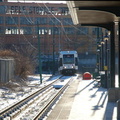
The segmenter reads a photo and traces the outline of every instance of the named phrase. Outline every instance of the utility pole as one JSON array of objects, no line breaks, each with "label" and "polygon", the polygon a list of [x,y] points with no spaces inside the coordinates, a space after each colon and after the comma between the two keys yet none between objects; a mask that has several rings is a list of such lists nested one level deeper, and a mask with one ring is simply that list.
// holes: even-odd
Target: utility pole
[{"label": "utility pole", "polygon": [[61,32],[59,27],[59,53],[61,50]]},{"label": "utility pole", "polygon": [[41,58],[41,54],[40,41],[39,29],[39,25],[37,21],[37,26],[38,30],[37,33],[38,31],[38,48],[39,60],[39,68],[40,80],[40,84],[42,84],[42,65]]},{"label": "utility pole", "polygon": [[53,32],[52,30],[53,36],[53,75],[55,75],[55,38],[54,33],[55,35],[54,25],[53,27]]}]

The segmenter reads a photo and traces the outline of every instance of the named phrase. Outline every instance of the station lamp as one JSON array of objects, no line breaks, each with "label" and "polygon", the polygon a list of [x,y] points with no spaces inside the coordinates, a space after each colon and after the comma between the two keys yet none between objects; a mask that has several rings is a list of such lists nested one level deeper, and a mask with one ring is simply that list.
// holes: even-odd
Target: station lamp
[{"label": "station lamp", "polygon": [[104,35],[105,47],[105,63],[104,67],[105,73],[105,80],[106,78],[105,83],[105,87],[108,88],[108,71],[107,73],[108,69],[108,57],[107,53],[108,55],[107,51],[108,53],[107,48],[107,42],[109,38],[108,33],[106,33],[105,37]]},{"label": "station lamp", "polygon": [[109,37],[107,34],[104,36],[104,41],[108,41]]},{"label": "station lamp", "polygon": [[104,41],[101,41],[101,47],[104,43]]}]

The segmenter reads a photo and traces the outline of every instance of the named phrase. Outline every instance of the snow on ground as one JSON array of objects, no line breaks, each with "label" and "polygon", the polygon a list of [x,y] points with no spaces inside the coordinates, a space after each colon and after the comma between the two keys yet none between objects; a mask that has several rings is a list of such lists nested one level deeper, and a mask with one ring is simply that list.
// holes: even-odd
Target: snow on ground
[{"label": "snow on ground", "polygon": [[[16,102],[20,101],[20,100],[25,98],[27,96],[36,91],[41,87],[43,87],[48,84],[54,80],[56,80],[59,76],[60,78],[60,75],[52,77],[51,76],[53,75],[49,74],[43,74],[42,77],[42,84],[40,84],[40,77],[39,75],[29,76],[28,77],[27,85],[25,86],[16,87],[17,85],[17,83],[15,83],[16,91],[12,91],[9,89],[5,87],[1,87],[0,90],[0,111],[6,107],[10,105],[15,103]],[[116,85],[117,83],[116,88],[118,85],[118,75],[116,75]]]},{"label": "snow on ground", "polygon": [[40,84],[40,77],[39,75],[29,76],[28,77],[27,85],[23,86],[19,86],[19,88],[16,82],[14,85],[15,88],[17,88],[13,90],[15,91],[11,91],[11,89],[9,89],[6,87],[1,87],[0,90],[0,111],[6,107],[15,103],[16,102],[17,102],[23,99],[27,96],[36,91],[41,87],[43,87],[59,77],[61,75],[57,76],[51,78],[52,75],[50,74],[43,74],[42,77],[42,84]]}]

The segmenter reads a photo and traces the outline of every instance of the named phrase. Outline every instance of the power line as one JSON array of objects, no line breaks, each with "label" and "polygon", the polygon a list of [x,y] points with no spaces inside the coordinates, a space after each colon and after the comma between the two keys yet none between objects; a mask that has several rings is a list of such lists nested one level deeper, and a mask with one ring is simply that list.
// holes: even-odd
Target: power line
[{"label": "power line", "polygon": [[[52,16],[60,23],[64,33],[65,33],[65,37],[67,38],[67,40],[65,39],[65,41],[68,41],[80,44],[79,42],[74,41],[69,38],[65,30],[65,28],[62,22],[53,14],[45,3],[43,3],[44,5]],[[89,38],[94,40],[92,37],[81,30],[70,23],[69,24],[66,20],[65,22],[67,23],[71,26],[77,30],[82,32],[83,33],[88,37],[89,37]],[[35,24],[31,19],[29,15],[28,13],[29,19],[27,18],[23,10],[23,13],[27,21],[31,24]],[[51,20],[54,24],[54,22],[53,19],[48,15],[47,15]],[[17,0],[20,6],[21,6],[21,3],[20,5],[19,0]],[[42,8],[38,3],[36,4]],[[58,28],[58,27],[56,24],[55,26]],[[23,36],[25,37],[24,34]],[[29,43],[31,44],[30,41]],[[24,1],[25,3],[25,0]],[[11,14],[11,16],[12,16],[12,15]],[[13,18],[12,17],[12,19],[13,19]],[[21,32],[21,31],[20,30],[20,32]]]},{"label": "power line", "polygon": [[[26,35],[22,34],[21,30],[19,31],[20,33],[19,34],[23,35],[25,39],[31,47],[32,47],[37,50],[28,40],[25,36]],[[17,27],[19,28],[19,27],[13,18],[12,14],[10,14],[10,15],[14,22]],[[18,1],[19,1],[20,0],[18,0]]]},{"label": "power line", "polygon": [[[72,42],[76,42],[71,40],[70,40],[67,35],[63,24],[57,17],[53,14],[45,3],[43,3],[44,5],[53,17],[59,22],[60,22],[61,25],[65,34],[67,39]],[[71,26],[83,33],[88,37],[90,37],[88,38],[95,40],[92,38],[93,37],[89,35],[84,32],[78,28],[71,24],[66,21],[65,22],[67,23]],[[77,43],[78,43],[78,42],[77,41]]]}]

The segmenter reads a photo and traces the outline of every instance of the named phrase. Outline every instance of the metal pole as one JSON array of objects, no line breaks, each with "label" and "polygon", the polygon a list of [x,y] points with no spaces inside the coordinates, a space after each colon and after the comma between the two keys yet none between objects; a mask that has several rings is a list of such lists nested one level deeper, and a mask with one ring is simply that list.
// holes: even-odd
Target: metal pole
[{"label": "metal pole", "polygon": [[38,32],[37,30],[38,34],[38,48],[39,60],[39,68],[40,80],[40,84],[42,84],[42,68],[41,55],[40,42],[39,27],[39,24],[37,22],[37,24]]},{"label": "metal pole", "polygon": [[120,22],[118,22],[118,37],[119,35],[118,40],[118,75],[119,85],[119,89],[120,87]]},{"label": "metal pole", "polygon": [[105,80],[104,75],[105,77],[104,72],[104,47],[103,34],[102,35],[101,48],[101,86],[104,87],[105,85]]},{"label": "metal pole", "polygon": [[97,70],[97,77],[99,74],[99,63],[100,65],[99,60],[99,52],[98,54],[99,50],[99,45],[98,47],[99,43],[99,26],[97,29],[97,66],[96,64]]},{"label": "metal pole", "polygon": [[100,74],[101,68],[101,44],[99,42],[97,53],[98,51],[98,59],[99,67],[98,65],[99,68],[98,69]]},{"label": "metal pole", "polygon": [[104,43],[103,38],[103,34],[102,32],[102,36],[101,47],[101,71],[104,71]]},{"label": "metal pole", "polygon": [[110,83],[111,88],[115,88],[115,37],[114,39],[115,34],[114,27],[114,23],[112,23],[111,26],[111,31],[110,44],[110,79],[111,83],[110,81],[111,85]]},{"label": "metal pole", "polygon": [[59,29],[59,53],[61,50],[61,37],[60,34],[61,36],[60,28]]},{"label": "metal pole", "polygon": [[105,79],[106,77],[105,82],[105,87],[108,88],[108,84],[107,73],[108,68],[107,63],[107,40],[105,40],[105,64],[104,68],[105,72]]},{"label": "metal pole", "polygon": [[110,51],[111,50],[107,49],[107,60],[108,58],[107,63],[108,69],[107,73],[108,77],[107,76],[108,80],[108,87],[110,88],[111,87],[110,82]]},{"label": "metal pole", "polygon": [[54,26],[53,28],[53,33],[52,31],[53,35],[53,75],[55,75],[55,52],[54,54],[55,50],[55,41],[54,36],[55,32],[54,31]]},{"label": "metal pole", "polygon": [[101,46],[102,50],[101,48],[102,56],[102,62],[101,60],[102,66],[102,72],[104,69],[104,44],[102,42]]}]

